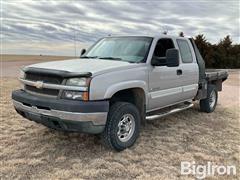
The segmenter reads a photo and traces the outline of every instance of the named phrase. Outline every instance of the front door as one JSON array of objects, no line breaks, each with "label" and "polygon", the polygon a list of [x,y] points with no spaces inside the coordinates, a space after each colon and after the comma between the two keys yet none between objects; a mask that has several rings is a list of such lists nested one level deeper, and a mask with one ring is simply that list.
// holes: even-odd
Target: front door
[{"label": "front door", "polygon": [[181,73],[177,72],[181,69],[182,64],[181,64],[177,67],[167,67],[166,64],[166,52],[168,49],[175,48],[173,41],[169,38],[163,38],[158,41],[154,51],[153,58],[157,59],[161,62],[162,66],[153,66],[149,73],[149,106],[148,111],[149,111],[161,108],[175,103],[180,101],[181,99],[182,92],[181,77]]}]

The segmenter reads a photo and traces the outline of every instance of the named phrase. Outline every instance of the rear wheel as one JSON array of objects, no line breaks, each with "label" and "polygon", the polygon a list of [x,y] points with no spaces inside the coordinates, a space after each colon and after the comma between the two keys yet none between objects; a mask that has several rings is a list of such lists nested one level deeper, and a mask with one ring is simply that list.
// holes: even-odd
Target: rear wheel
[{"label": "rear wheel", "polygon": [[125,102],[117,102],[111,106],[109,111],[108,118],[104,132],[102,134],[102,139],[105,145],[109,147],[118,151],[120,151],[132,146],[135,142],[139,134],[140,124],[140,114],[137,108],[133,104]]},{"label": "rear wheel", "polygon": [[203,111],[209,113],[214,111],[217,104],[218,97],[218,93],[216,89],[216,86],[211,84],[209,86],[208,84],[207,94],[207,98],[205,99],[200,100],[200,107],[201,111]]}]

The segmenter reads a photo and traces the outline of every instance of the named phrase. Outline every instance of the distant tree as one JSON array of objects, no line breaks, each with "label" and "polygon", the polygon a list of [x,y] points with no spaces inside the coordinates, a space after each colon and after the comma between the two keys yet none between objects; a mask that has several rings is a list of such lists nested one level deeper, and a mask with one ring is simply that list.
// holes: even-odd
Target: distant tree
[{"label": "distant tree", "polygon": [[220,55],[218,60],[218,64],[216,64],[216,66],[220,66],[222,68],[231,68],[233,66],[235,59],[232,57],[235,56],[231,53],[232,49],[232,41],[229,35],[228,35],[221,40],[220,41],[217,45],[217,49],[216,52]]},{"label": "distant tree", "polygon": [[195,37],[194,39],[196,44],[198,48],[201,53],[201,54],[203,57],[204,58],[206,57],[208,50],[208,44],[209,44],[206,39],[204,35],[202,34],[200,34],[196,36]]},{"label": "distant tree", "polygon": [[230,36],[228,35],[221,40],[220,40],[218,44],[213,44],[209,43],[203,34],[198,34],[200,35],[195,36],[194,40],[205,61],[206,67],[209,68],[240,68],[240,45],[238,44],[233,45],[233,43]]},{"label": "distant tree", "polygon": [[213,62],[214,64],[213,54],[213,50],[210,43],[208,42],[203,34],[196,35],[194,39],[196,44],[199,49],[199,52],[200,50],[202,56],[205,61],[206,65],[206,67],[212,67]]},{"label": "distant tree", "polygon": [[224,38],[222,41],[221,39],[218,45],[221,46],[222,46],[227,49],[230,49],[232,45],[232,41],[229,35],[228,35],[225,37]]},{"label": "distant tree", "polygon": [[232,68],[240,68],[240,44],[235,44],[237,45],[232,45],[232,47],[230,51],[230,52],[232,59]]}]

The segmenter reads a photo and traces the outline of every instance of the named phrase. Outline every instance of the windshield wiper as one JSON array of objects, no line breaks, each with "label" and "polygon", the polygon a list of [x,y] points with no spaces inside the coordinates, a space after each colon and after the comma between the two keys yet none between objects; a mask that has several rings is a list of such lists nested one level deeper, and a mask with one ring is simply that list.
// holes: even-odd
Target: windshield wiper
[{"label": "windshield wiper", "polygon": [[[102,59],[113,60],[122,61],[123,59],[115,57],[112,57],[108,56],[110,57],[106,57],[92,56],[83,56],[79,58],[91,59],[90,58]],[[131,63],[135,63],[137,62],[131,61],[124,61],[127,62]]]},{"label": "windshield wiper", "polygon": [[98,56],[82,56],[79,58],[87,58],[85,59],[94,58],[98,58]]},{"label": "windshield wiper", "polygon": [[111,57],[99,57],[99,59],[103,59],[116,60],[123,60],[121,58]]}]

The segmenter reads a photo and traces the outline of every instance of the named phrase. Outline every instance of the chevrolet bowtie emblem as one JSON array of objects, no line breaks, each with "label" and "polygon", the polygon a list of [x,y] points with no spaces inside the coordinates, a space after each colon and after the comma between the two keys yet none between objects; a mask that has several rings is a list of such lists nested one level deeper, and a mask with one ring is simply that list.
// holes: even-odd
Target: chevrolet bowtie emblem
[{"label": "chevrolet bowtie emblem", "polygon": [[36,88],[41,89],[43,88],[43,82],[41,81],[36,81],[38,82],[34,82],[36,83],[34,84]]}]

